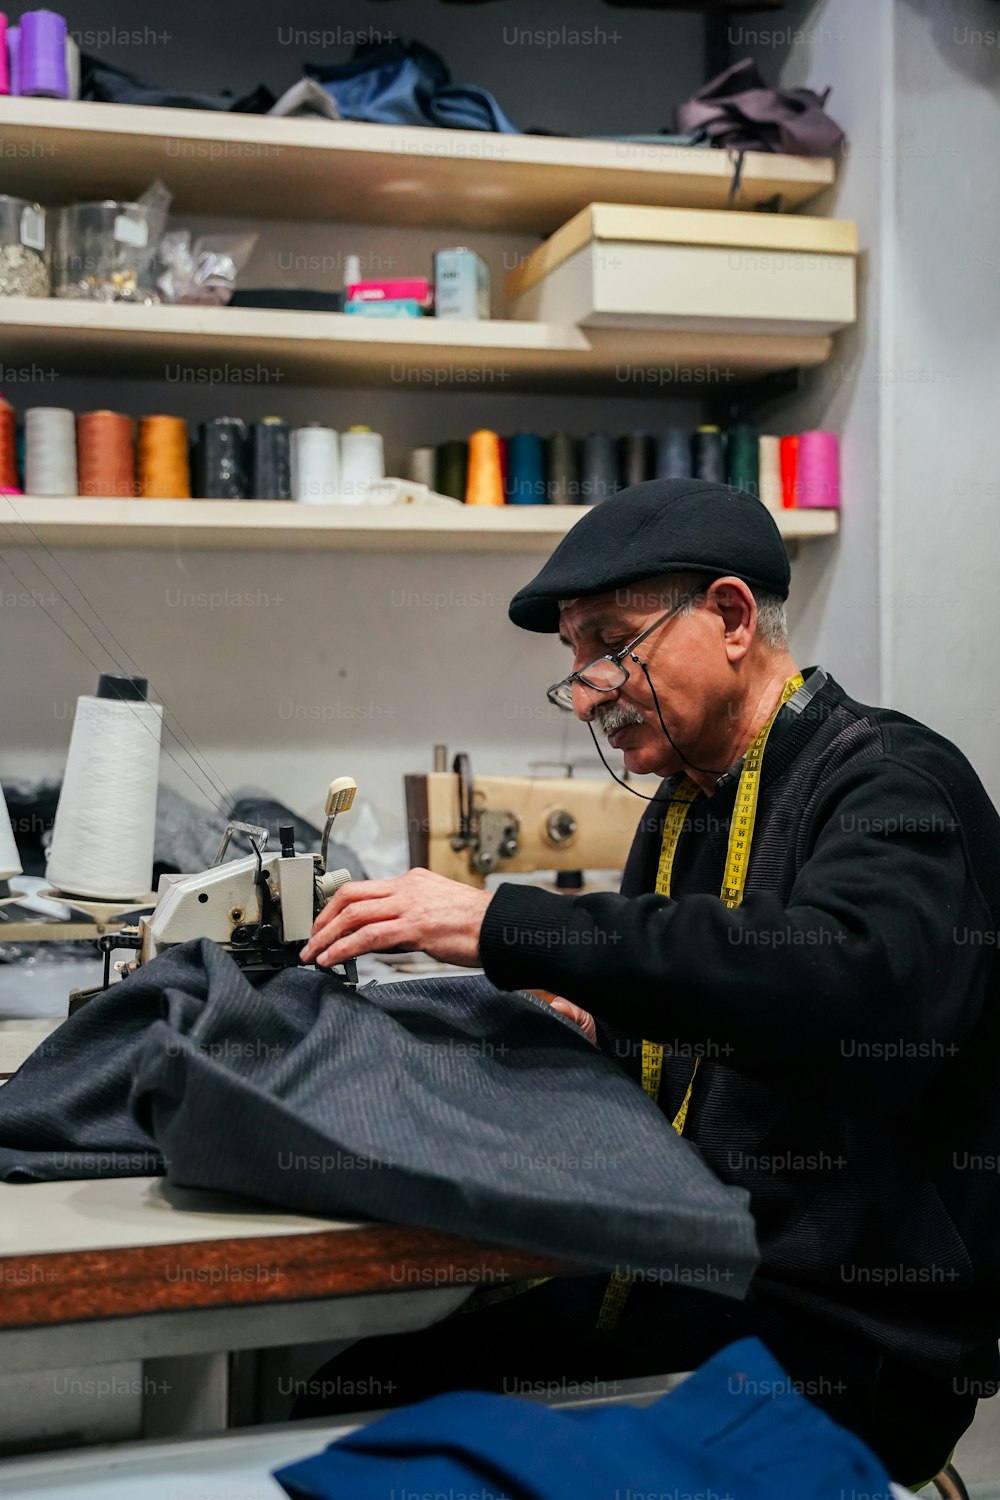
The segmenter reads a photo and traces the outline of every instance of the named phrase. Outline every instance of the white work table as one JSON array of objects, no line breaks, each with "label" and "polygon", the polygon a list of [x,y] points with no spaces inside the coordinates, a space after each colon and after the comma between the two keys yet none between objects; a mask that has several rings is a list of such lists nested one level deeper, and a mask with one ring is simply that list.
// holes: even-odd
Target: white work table
[{"label": "white work table", "polygon": [[[474,1291],[514,1278],[573,1269],[532,1254],[429,1230],[378,1223],[353,1223],[293,1214],[225,1194],[176,1189],[157,1177],[132,1177],[0,1186],[0,1440],[83,1432],[89,1439],[167,1435],[223,1429],[231,1417],[231,1356],[239,1351],[288,1350],[291,1346],[350,1342],[371,1335],[417,1330],[451,1313]],[[101,1368],[116,1378],[101,1382]]]},{"label": "white work table", "polygon": [[176,1189],[155,1176],[0,1185],[0,1370],[5,1372],[154,1355],[188,1354],[308,1340],[354,1338],[426,1325],[461,1303],[473,1291],[509,1278],[550,1271],[556,1263],[537,1255],[424,1229],[377,1223],[356,1223],[292,1214],[232,1195]]},{"label": "white work table", "polygon": [[[238,1364],[307,1368],[358,1338],[420,1329],[450,1314],[475,1291],[516,1278],[573,1269],[531,1254],[430,1230],[380,1223],[355,1223],[293,1213],[229,1194],[178,1189],[159,1177],[95,1177],[89,1180],[0,1185],[0,1443],[77,1436],[92,1441],[220,1430],[234,1420],[274,1420],[250,1415],[253,1403],[234,1394]],[[93,983],[92,963],[0,974],[0,1074],[12,1071],[62,1021],[69,983]],[[397,979],[390,967],[370,961],[364,978]],[[0,1459],[0,1495],[4,1494],[4,1462]]]}]

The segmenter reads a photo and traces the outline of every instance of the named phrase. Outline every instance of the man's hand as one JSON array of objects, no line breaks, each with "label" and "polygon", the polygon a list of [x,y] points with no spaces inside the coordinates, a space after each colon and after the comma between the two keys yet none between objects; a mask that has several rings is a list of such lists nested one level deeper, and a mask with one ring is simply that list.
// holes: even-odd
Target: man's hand
[{"label": "man's hand", "polygon": [[561,997],[556,997],[550,1002],[552,1008],[576,1024],[588,1041],[597,1046],[596,1022],[590,1013]]},{"label": "man's hand", "polygon": [[313,924],[311,936],[299,956],[305,963],[314,959],[321,966],[337,965],[366,953],[419,950],[440,961],[468,967],[479,965],[479,934],[491,894],[416,867],[394,879],[348,882],[339,888]]}]

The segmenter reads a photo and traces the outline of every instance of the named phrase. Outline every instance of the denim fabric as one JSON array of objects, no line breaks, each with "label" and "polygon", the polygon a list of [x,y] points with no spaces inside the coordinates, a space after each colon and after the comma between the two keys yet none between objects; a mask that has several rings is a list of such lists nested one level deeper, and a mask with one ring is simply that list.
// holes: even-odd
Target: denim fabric
[{"label": "denim fabric", "polygon": [[833,1496],[889,1496],[889,1476],[864,1444],[799,1394],[782,1369],[757,1339],[739,1340],[715,1356],[672,1393],[644,1409],[623,1406],[562,1412],[516,1397],[459,1392],[400,1409],[340,1439],[323,1453],[277,1470],[275,1477],[294,1500],[342,1500],[383,1500],[388,1494],[477,1495],[483,1500],[517,1495],[522,1500],[601,1500],[688,1495],[746,1500],[829,1500]]}]

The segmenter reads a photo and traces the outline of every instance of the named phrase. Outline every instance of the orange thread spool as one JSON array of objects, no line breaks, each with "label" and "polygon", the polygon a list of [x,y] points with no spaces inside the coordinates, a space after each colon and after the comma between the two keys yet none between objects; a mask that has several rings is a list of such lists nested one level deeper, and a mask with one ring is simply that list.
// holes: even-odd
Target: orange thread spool
[{"label": "orange thread spool", "polygon": [[16,416],[12,406],[0,396],[0,489],[17,490],[18,484],[16,457]]},{"label": "orange thread spool", "polygon": [[143,417],[140,422],[138,444],[139,491],[144,498],[191,498],[191,484],[187,428],[183,419],[165,414]]},{"label": "orange thread spool", "polygon": [[489,430],[480,430],[471,434],[469,441],[468,474],[465,502],[470,505],[504,505],[504,485],[501,461],[500,440],[496,432]]},{"label": "orange thread spool", "polygon": [[132,418],[107,409],[77,415],[77,454],[79,494],[83,496],[130,497],[135,494],[135,471]]}]

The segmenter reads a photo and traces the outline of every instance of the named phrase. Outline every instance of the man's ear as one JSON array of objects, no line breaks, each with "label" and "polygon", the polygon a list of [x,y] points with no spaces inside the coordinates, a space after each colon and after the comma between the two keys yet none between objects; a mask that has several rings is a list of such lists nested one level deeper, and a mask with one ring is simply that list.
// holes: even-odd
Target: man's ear
[{"label": "man's ear", "polygon": [[711,593],[715,608],[722,622],[727,653],[731,660],[737,660],[746,654],[752,641],[756,619],[756,603],[749,587],[742,579],[724,578],[716,581],[712,588]]}]

